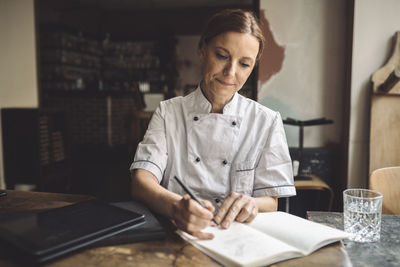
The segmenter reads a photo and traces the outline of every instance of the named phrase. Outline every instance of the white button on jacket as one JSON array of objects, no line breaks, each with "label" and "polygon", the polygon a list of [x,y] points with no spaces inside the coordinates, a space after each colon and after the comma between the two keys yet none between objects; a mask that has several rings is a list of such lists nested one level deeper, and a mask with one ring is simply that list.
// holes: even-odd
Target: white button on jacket
[{"label": "white button on jacket", "polygon": [[161,102],[153,115],[143,140],[138,146],[134,161],[131,166],[131,171],[138,168],[147,170],[154,174],[162,186],[181,195],[186,194],[172,177],[178,176],[200,197],[209,200],[216,205],[215,199],[223,199],[232,191],[256,197],[261,196],[275,196],[279,197],[295,195],[291,161],[281,118],[279,114],[254,101],[244,97],[237,93],[223,109],[223,114],[211,113],[211,105],[198,86],[195,91],[184,97],[177,97]]}]

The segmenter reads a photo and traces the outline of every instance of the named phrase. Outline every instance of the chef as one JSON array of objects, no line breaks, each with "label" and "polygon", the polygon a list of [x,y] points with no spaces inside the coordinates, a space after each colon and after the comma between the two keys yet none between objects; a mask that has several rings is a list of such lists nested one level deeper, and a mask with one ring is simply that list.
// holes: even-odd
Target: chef
[{"label": "chef", "polygon": [[[211,239],[214,235],[201,231],[206,227],[213,224],[212,218],[223,228],[228,228],[234,220],[240,222],[251,222],[259,212],[277,211],[277,198],[295,195],[291,162],[282,121],[279,113],[238,94],[260,58],[264,45],[264,39],[257,19],[249,11],[228,9],[215,14],[208,23],[199,41],[199,56],[202,63],[202,79],[195,91],[185,97],[177,97],[161,102],[153,115],[143,140],[138,146],[135,157],[130,169],[132,173],[132,197],[144,202],[154,211],[172,219],[177,227],[201,239]],[[178,176],[202,201],[203,206],[193,200],[173,177]]]}]

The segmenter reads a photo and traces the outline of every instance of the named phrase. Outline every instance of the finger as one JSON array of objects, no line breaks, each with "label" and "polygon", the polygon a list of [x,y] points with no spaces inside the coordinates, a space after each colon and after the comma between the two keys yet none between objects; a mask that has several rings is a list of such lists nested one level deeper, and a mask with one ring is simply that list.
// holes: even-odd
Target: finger
[{"label": "finger", "polygon": [[236,221],[241,222],[248,222],[254,219],[256,216],[258,212],[257,206],[250,200],[242,207],[240,212],[239,213],[236,218]]},{"label": "finger", "polygon": [[[187,232],[193,235],[198,232],[199,232],[212,223],[210,222],[212,221],[202,221],[198,219],[190,219],[188,220],[179,218],[175,220],[177,228]],[[205,236],[201,237],[204,238],[208,238]]]},{"label": "finger", "polygon": [[249,217],[247,218],[245,222],[250,222],[254,220],[258,214],[258,210],[257,206],[255,207],[254,207],[253,211]]},{"label": "finger", "polygon": [[[196,232],[201,230],[210,225],[211,219],[213,215],[210,211],[201,207],[198,203],[192,200],[189,195],[185,195],[174,207],[174,213],[173,218],[174,218],[178,228],[189,232]],[[202,215],[202,212],[205,213],[205,215]]]},{"label": "finger", "polygon": [[235,219],[235,220],[239,222],[243,222],[247,221],[249,217],[254,217],[256,216],[258,212],[258,208],[257,206],[254,198],[244,195],[242,199],[243,199],[243,204],[239,213]]},{"label": "finger", "polygon": [[223,202],[221,206],[219,208],[217,213],[214,218],[218,223],[222,223],[222,222],[229,210],[231,206],[239,195],[240,194],[234,193],[236,192],[231,192],[228,196]]},{"label": "finger", "polygon": [[[191,199],[188,195],[189,199],[187,202],[187,209],[193,214],[205,220],[211,220],[213,216],[213,213],[207,207],[205,208],[201,206],[198,202],[192,199]],[[211,203],[210,204],[212,207]]]},{"label": "finger", "polygon": [[[187,195],[184,196],[185,206],[185,210],[184,217],[182,221],[183,229],[187,230],[191,230],[193,232],[199,231],[210,225],[211,225],[211,220],[213,217],[213,213],[209,210],[203,207],[196,201],[192,199]],[[209,205],[213,206],[210,203]]]},{"label": "finger", "polygon": [[248,217],[250,217],[253,210],[253,207],[248,203],[241,207],[241,209],[237,215],[235,219],[235,220],[239,222],[243,222],[247,220]]},{"label": "finger", "polygon": [[243,195],[239,195],[232,204],[222,223],[222,227],[225,228],[229,228],[229,227],[235,219],[241,210],[245,202],[244,203]]},{"label": "finger", "polygon": [[215,210],[215,208],[210,201],[206,200],[201,200],[205,208],[209,210],[209,211],[213,213]]},{"label": "finger", "polygon": [[212,220],[210,226],[214,227],[218,225]]},{"label": "finger", "polygon": [[197,232],[195,232],[190,235],[192,235],[200,239],[205,240],[209,240],[214,238],[214,235],[212,233],[208,233],[199,231]]}]

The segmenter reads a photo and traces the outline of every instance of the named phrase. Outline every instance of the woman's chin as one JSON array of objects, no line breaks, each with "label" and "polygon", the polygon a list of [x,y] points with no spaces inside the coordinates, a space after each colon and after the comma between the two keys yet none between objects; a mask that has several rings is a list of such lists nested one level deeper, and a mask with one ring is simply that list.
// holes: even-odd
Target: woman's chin
[{"label": "woman's chin", "polygon": [[216,89],[216,94],[222,97],[224,96],[225,97],[232,97],[232,95],[237,91],[234,88],[230,87],[226,88],[221,88],[217,90]]},{"label": "woman's chin", "polygon": [[216,95],[225,95],[230,96],[236,92],[236,90],[235,86],[231,85],[225,85],[219,84],[216,86],[214,86],[213,90]]}]

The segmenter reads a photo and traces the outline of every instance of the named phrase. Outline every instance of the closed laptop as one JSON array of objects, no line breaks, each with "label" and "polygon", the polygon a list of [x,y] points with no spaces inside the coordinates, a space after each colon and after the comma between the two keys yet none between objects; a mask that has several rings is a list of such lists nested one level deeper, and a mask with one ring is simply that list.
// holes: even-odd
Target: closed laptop
[{"label": "closed laptop", "polygon": [[93,244],[94,243],[122,232],[139,226],[145,223],[145,215],[123,209],[97,200],[90,200],[59,208],[37,212],[27,213],[23,215],[0,221],[0,240],[9,244],[17,251],[30,260],[35,262],[42,263]]}]

